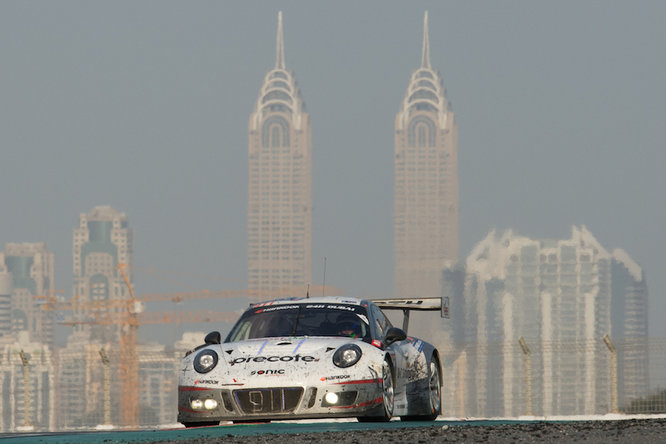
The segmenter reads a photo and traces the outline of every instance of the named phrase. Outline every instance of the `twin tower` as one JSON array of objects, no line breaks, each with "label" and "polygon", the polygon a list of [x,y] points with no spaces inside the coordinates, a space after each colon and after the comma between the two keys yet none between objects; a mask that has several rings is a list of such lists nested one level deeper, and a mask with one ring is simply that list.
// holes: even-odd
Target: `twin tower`
[{"label": "twin tower", "polygon": [[[248,284],[250,289],[272,290],[292,287],[294,295],[303,295],[305,286],[312,282],[312,144],[311,121],[293,73],[286,68],[285,60],[282,15],[280,11],[278,18],[275,66],[265,76],[257,101],[249,120],[248,259]],[[458,258],[459,205],[457,167],[457,125],[445,92],[441,75],[430,66],[428,16],[425,12],[421,64],[413,73],[395,121],[394,146],[394,292],[397,297],[438,295],[443,268]]]}]

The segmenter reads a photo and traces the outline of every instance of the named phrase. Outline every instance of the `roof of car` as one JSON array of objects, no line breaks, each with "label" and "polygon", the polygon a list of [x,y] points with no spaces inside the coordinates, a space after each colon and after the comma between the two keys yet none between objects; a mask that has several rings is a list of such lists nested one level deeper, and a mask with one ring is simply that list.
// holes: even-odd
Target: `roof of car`
[{"label": "roof of car", "polygon": [[252,304],[250,305],[253,307],[258,307],[272,305],[287,305],[297,303],[322,304],[338,304],[361,305],[362,301],[361,299],[351,297],[335,296],[315,296],[317,297],[303,298],[291,298],[279,299]]}]

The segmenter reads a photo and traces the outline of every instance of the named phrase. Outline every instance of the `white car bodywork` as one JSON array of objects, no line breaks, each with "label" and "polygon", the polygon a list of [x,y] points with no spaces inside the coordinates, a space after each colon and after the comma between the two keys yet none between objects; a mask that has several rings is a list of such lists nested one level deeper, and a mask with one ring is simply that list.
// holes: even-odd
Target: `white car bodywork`
[{"label": "white car bodywork", "polygon": [[[224,343],[209,343],[190,352],[183,358],[179,378],[178,421],[188,426],[215,424],[220,421],[258,421],[282,419],[337,417],[356,417],[360,420],[387,420],[394,416],[410,419],[433,419],[439,413],[441,376],[437,351],[433,346],[419,339],[406,337],[404,331],[392,327],[379,308],[370,301],[336,297],[278,300],[251,306],[239,320]],[[343,322],[328,322],[348,314],[354,314],[356,332],[347,337],[329,333],[326,329],[342,327]],[[276,336],[272,334],[285,328],[295,334]],[[280,320],[278,326],[268,326],[276,320]]]}]

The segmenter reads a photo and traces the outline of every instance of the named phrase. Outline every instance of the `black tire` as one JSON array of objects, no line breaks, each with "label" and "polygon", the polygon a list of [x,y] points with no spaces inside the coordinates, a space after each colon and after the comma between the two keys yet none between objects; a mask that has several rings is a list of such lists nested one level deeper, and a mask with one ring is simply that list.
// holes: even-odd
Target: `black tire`
[{"label": "black tire", "polygon": [[432,421],[436,419],[441,412],[441,368],[438,357],[433,354],[428,365],[428,385],[427,389],[428,395],[428,412],[426,412],[422,415],[414,415],[401,417],[401,421]]},{"label": "black tire", "polygon": [[203,422],[183,422],[182,424],[187,428],[199,427],[212,426],[217,426],[219,425],[219,421],[205,421]]},{"label": "black tire", "polygon": [[270,420],[255,420],[249,419],[251,420],[232,420],[233,424],[260,424],[269,423],[272,421]]},{"label": "black tire", "polygon": [[382,399],[381,414],[377,416],[357,417],[358,422],[387,422],[391,420],[394,409],[394,387],[395,383],[393,367],[389,358],[387,357],[383,363],[382,368]]}]

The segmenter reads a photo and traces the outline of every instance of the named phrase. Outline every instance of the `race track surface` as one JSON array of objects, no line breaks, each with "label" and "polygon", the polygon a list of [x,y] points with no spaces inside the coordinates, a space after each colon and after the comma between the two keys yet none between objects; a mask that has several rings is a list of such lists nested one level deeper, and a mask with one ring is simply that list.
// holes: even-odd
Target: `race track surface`
[{"label": "race track surface", "polygon": [[590,421],[480,421],[392,422],[384,424],[361,424],[353,422],[281,423],[234,425],[188,429],[99,432],[44,434],[6,435],[0,436],[0,444],[23,443],[119,443],[132,442],[180,444],[246,443],[274,443],[279,440],[293,444],[325,442],[330,443],[447,443],[451,442],[464,443],[576,442],[595,443],[623,442],[630,443],[666,443],[666,418]]}]

